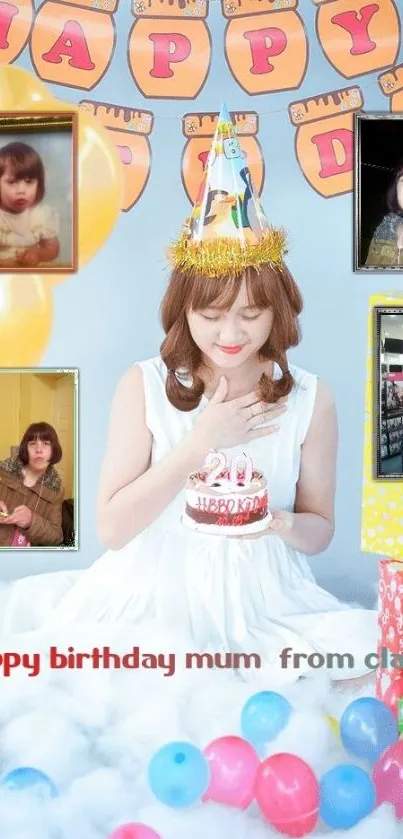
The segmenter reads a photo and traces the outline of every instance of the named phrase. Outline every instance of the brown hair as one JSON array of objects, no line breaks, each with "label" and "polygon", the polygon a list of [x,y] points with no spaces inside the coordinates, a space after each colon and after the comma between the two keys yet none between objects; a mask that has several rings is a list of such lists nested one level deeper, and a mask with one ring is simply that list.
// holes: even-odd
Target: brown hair
[{"label": "brown hair", "polygon": [[12,142],[0,148],[0,178],[4,173],[8,164],[11,166],[17,180],[28,178],[33,179],[38,181],[37,194],[36,193],[35,205],[39,204],[43,199],[45,192],[45,174],[43,162],[39,154],[30,145],[20,142]]},{"label": "brown hair", "polygon": [[[231,308],[245,279],[249,303],[261,309],[272,308],[274,315],[272,328],[268,339],[259,352],[259,357],[277,362],[282,372],[281,378],[272,380],[264,373],[259,380],[261,401],[273,403],[291,391],[294,381],[288,367],[286,353],[289,348],[298,344],[300,340],[300,330],[298,320],[303,304],[301,294],[288,268],[283,264],[281,269],[265,265],[258,269],[250,268],[242,275],[214,279],[176,269],[172,271],[169,284],[161,305],[161,319],[166,336],[160,348],[161,356],[168,370],[166,392],[169,402],[182,411],[190,411],[197,407],[204,392],[205,384],[197,372],[202,362],[202,353],[191,337],[186,313],[207,308],[214,303],[214,307],[226,311]],[[192,387],[185,385],[179,380],[181,368],[192,377]]]},{"label": "brown hair", "polygon": [[52,451],[50,464],[55,464],[61,461],[62,455],[62,449],[55,429],[50,424],[43,422],[34,423],[29,426],[24,434],[19,447],[19,460],[25,465],[29,463],[28,443],[38,439],[51,444]]}]

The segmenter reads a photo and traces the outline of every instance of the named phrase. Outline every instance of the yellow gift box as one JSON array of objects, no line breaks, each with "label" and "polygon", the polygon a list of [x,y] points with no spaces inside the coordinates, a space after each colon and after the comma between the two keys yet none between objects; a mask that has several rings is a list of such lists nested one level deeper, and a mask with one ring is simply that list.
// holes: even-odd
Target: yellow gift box
[{"label": "yellow gift box", "polygon": [[375,359],[377,349],[375,345],[375,306],[403,306],[403,293],[395,292],[384,292],[386,293],[370,296],[368,318],[368,347],[366,365],[366,379],[363,476],[361,534],[361,550],[403,560],[403,480],[376,479],[375,455],[377,414],[375,405],[376,379]]}]

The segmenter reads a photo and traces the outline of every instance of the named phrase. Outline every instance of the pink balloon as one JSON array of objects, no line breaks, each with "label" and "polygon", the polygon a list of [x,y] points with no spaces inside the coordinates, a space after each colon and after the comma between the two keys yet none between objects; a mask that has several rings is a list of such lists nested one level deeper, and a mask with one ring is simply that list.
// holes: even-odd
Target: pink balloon
[{"label": "pink balloon", "polygon": [[108,835],[107,839],[161,839],[161,836],[148,826],[138,823],[128,823],[117,828],[112,833]]},{"label": "pink balloon", "polygon": [[257,802],[263,814],[272,826],[281,833],[290,837],[304,837],[314,829],[318,819],[319,805],[319,785],[314,773],[307,763],[297,756],[286,753],[280,753],[271,756],[262,762],[257,773],[255,792]]},{"label": "pink balloon", "polygon": [[372,775],[372,779],[376,789],[377,797],[377,806],[384,802],[389,802],[394,805],[397,818],[403,818],[403,740],[399,740],[384,751],[374,767]]},{"label": "pink balloon", "polygon": [[204,749],[203,753],[210,765],[211,778],[209,786],[202,799],[204,801],[211,800],[223,804],[243,809],[247,808],[253,800],[256,775],[260,763],[260,759],[252,745],[241,737],[235,736],[224,736],[214,740]]}]

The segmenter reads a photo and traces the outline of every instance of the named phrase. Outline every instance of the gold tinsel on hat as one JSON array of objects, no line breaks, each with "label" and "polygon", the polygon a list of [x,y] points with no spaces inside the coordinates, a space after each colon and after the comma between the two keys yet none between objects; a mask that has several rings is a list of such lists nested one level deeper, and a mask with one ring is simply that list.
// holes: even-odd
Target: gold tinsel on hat
[{"label": "gold tinsel on hat", "polygon": [[258,269],[263,265],[281,266],[286,249],[286,232],[282,229],[269,228],[267,232],[255,243],[243,243],[235,238],[220,238],[196,243],[185,231],[172,246],[167,254],[173,268],[201,274],[205,276],[214,278],[243,273],[249,267]]}]

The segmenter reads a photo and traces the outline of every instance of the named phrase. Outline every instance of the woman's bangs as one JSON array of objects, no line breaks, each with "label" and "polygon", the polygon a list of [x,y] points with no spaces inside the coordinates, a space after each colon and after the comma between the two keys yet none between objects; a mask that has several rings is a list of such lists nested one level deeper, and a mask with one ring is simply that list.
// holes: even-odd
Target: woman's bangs
[{"label": "woman's bangs", "polygon": [[261,310],[265,310],[272,307],[275,294],[275,283],[272,271],[265,266],[258,271],[251,269],[245,275],[246,288],[249,305]]},{"label": "woman's bangs", "polygon": [[201,275],[196,275],[192,280],[189,297],[189,310],[198,311],[208,308],[216,308],[224,311],[230,309],[234,302],[239,292],[242,281],[242,277],[238,276],[230,276],[226,278],[207,278]]},{"label": "woman's bangs", "polygon": [[49,435],[42,432],[43,433],[30,434],[27,439],[27,443],[34,442],[38,440],[42,442],[46,442],[50,444],[51,442]]},{"label": "woman's bangs", "polygon": [[29,179],[38,179],[38,163],[34,160],[29,160],[23,161],[10,156],[8,161],[13,171],[13,175],[16,180]]},{"label": "woman's bangs", "polygon": [[189,296],[189,309],[195,311],[211,308],[227,311],[232,307],[239,293],[243,281],[245,281],[248,300],[249,305],[261,310],[269,308],[273,305],[276,284],[274,272],[266,266],[257,271],[251,269],[247,270],[244,275],[233,275],[226,278],[206,278],[198,274],[193,278]]},{"label": "woman's bangs", "polygon": [[26,443],[35,442],[39,440],[42,442],[46,442],[50,444],[52,443],[50,436],[49,431],[42,428],[37,428],[33,427],[27,434],[26,439]]}]

